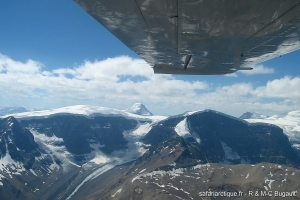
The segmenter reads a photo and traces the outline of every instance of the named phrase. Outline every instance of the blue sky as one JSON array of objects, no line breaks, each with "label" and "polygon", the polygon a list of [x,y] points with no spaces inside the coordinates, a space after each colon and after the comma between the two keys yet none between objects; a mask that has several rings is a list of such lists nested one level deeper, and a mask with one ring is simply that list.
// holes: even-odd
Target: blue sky
[{"label": "blue sky", "polygon": [[9,106],[22,106],[32,108],[54,108],[71,105],[84,104],[96,105],[121,109],[125,109],[136,102],[143,102],[153,113],[166,115],[177,114],[190,110],[213,109],[237,116],[247,111],[255,111],[266,115],[281,114],[294,110],[300,110],[300,50],[294,52],[257,65],[251,74],[237,73],[231,76],[208,76],[154,75],[151,68],[132,51],[111,34],[75,3],[71,1],[54,1],[46,0],[37,2],[32,0],[18,2],[5,0],[0,0],[0,72],[0,107]]}]

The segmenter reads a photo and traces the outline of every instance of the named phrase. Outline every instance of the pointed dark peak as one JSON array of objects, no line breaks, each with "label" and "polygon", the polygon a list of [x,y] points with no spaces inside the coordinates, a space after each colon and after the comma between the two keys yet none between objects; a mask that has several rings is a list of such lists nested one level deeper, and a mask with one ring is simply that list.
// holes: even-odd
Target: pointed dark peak
[{"label": "pointed dark peak", "polygon": [[[10,116],[3,119],[0,119],[0,131],[5,129],[8,130],[13,130],[15,133],[15,131],[19,132],[21,128],[21,127],[17,119],[12,116]],[[1,136],[4,133],[0,133]]]},{"label": "pointed dark peak", "polygon": [[8,117],[3,119],[6,120],[6,123],[11,123],[9,124],[14,123],[12,124],[17,123],[18,123],[17,119],[15,117],[11,116]]},{"label": "pointed dark peak", "polygon": [[153,114],[148,110],[144,104],[140,103],[136,103],[128,109],[124,110],[127,112],[139,115],[146,116],[152,116]]},{"label": "pointed dark peak", "polygon": [[4,157],[8,153],[12,159],[17,162],[23,162],[24,166],[32,166],[34,159],[34,157],[40,155],[37,144],[34,140],[32,133],[28,130],[22,127],[18,121],[13,117],[11,116],[0,120],[0,135],[1,139],[0,144],[1,157]]}]

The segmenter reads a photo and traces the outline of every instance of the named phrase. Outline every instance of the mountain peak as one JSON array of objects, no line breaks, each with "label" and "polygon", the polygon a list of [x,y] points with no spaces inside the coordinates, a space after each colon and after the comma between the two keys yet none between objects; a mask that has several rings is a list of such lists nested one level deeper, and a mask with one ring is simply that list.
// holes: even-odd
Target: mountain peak
[{"label": "mountain peak", "polygon": [[245,113],[238,118],[243,119],[264,119],[268,117],[269,116],[266,116],[256,112],[247,112]]},{"label": "mountain peak", "polygon": [[152,116],[153,114],[141,103],[136,103],[128,109],[124,110],[127,112],[139,115],[148,116]]}]

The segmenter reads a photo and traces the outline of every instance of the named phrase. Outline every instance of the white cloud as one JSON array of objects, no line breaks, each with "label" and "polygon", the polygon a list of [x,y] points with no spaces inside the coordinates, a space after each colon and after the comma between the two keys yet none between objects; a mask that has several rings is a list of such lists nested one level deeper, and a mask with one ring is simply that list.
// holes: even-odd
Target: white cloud
[{"label": "white cloud", "polygon": [[223,76],[232,77],[238,77],[237,74],[238,73],[229,73],[231,74],[226,74]]},{"label": "white cloud", "polygon": [[300,99],[300,77],[294,77],[294,78],[286,76],[286,77],[279,79],[272,80],[267,82],[266,86],[260,87],[257,88],[254,92],[254,94],[260,97],[264,97],[283,98],[296,99]]},{"label": "white cloud", "polygon": [[[0,87],[3,98],[8,96],[12,99],[23,98],[31,98],[35,97],[48,102],[70,101],[75,102],[91,102],[101,98],[101,102],[106,101],[124,102],[125,101],[140,101],[144,99],[149,102],[153,102],[158,103],[171,101],[173,102],[180,101],[184,98],[188,98],[196,96],[198,90],[204,90],[208,88],[208,84],[198,81],[192,82],[174,79],[171,75],[154,75],[150,66],[146,65],[144,61],[140,59],[134,59],[123,56],[99,61],[91,62],[87,61],[83,64],[73,69],[62,68],[51,71],[42,71],[40,63],[32,61],[24,63],[14,61],[2,55],[0,59],[2,69],[12,73],[0,73]],[[144,77],[142,80],[137,80],[136,76]],[[125,80],[120,80],[125,76]]]},{"label": "white cloud", "polygon": [[[174,114],[181,113],[187,110],[194,110],[210,108],[238,116],[246,111],[261,111],[267,115],[274,111],[286,112],[292,110],[299,109],[300,101],[300,77],[287,77],[270,81],[265,86],[255,87],[250,83],[239,83],[211,88],[208,83],[200,81],[191,81],[176,79],[170,75],[164,75],[154,74],[152,69],[143,60],[122,56],[94,62],[86,61],[81,65],[74,68],[64,68],[52,70],[47,70],[38,62],[30,60],[24,63],[12,60],[6,56],[0,55],[0,97],[2,106],[8,102],[13,102],[19,105],[34,107],[43,107],[48,104],[51,107],[57,107],[78,104],[89,104],[98,105],[121,109],[129,107],[131,103],[140,102],[145,103],[150,110],[155,113],[166,114]],[[276,100],[271,101],[270,98],[280,98]]]},{"label": "white cloud", "polygon": [[64,75],[68,74],[72,75],[77,79],[87,80],[100,79],[110,81],[115,81],[119,80],[118,76],[124,76],[128,75],[133,76],[143,76],[149,78],[151,77],[153,73],[151,68],[147,66],[144,60],[138,59],[134,59],[124,56],[113,58],[109,58],[105,60],[101,61],[97,61],[93,62],[87,61],[82,65],[74,69],[58,69],[53,71],[53,73]]},{"label": "white cloud", "polygon": [[272,74],[274,73],[274,69],[272,68],[265,67],[262,65],[257,65],[253,66],[250,66],[254,69],[250,70],[242,70],[237,72],[248,75],[266,74]]},{"label": "white cloud", "polygon": [[25,63],[19,62],[20,61],[15,61],[8,57],[4,55],[0,54],[0,73],[4,73],[2,72],[9,73],[19,73],[34,74],[39,72],[43,66],[41,63],[34,61],[30,59]]}]

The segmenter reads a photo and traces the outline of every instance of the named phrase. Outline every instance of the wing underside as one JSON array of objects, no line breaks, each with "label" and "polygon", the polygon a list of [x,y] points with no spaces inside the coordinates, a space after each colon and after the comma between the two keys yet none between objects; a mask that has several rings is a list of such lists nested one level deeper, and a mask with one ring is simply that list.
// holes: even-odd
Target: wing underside
[{"label": "wing underside", "polygon": [[78,4],[127,46],[143,58],[153,68],[155,73],[176,74],[223,74],[250,69],[254,64],[300,49],[300,0],[232,0],[228,1],[212,0],[115,0],[75,0]]}]

